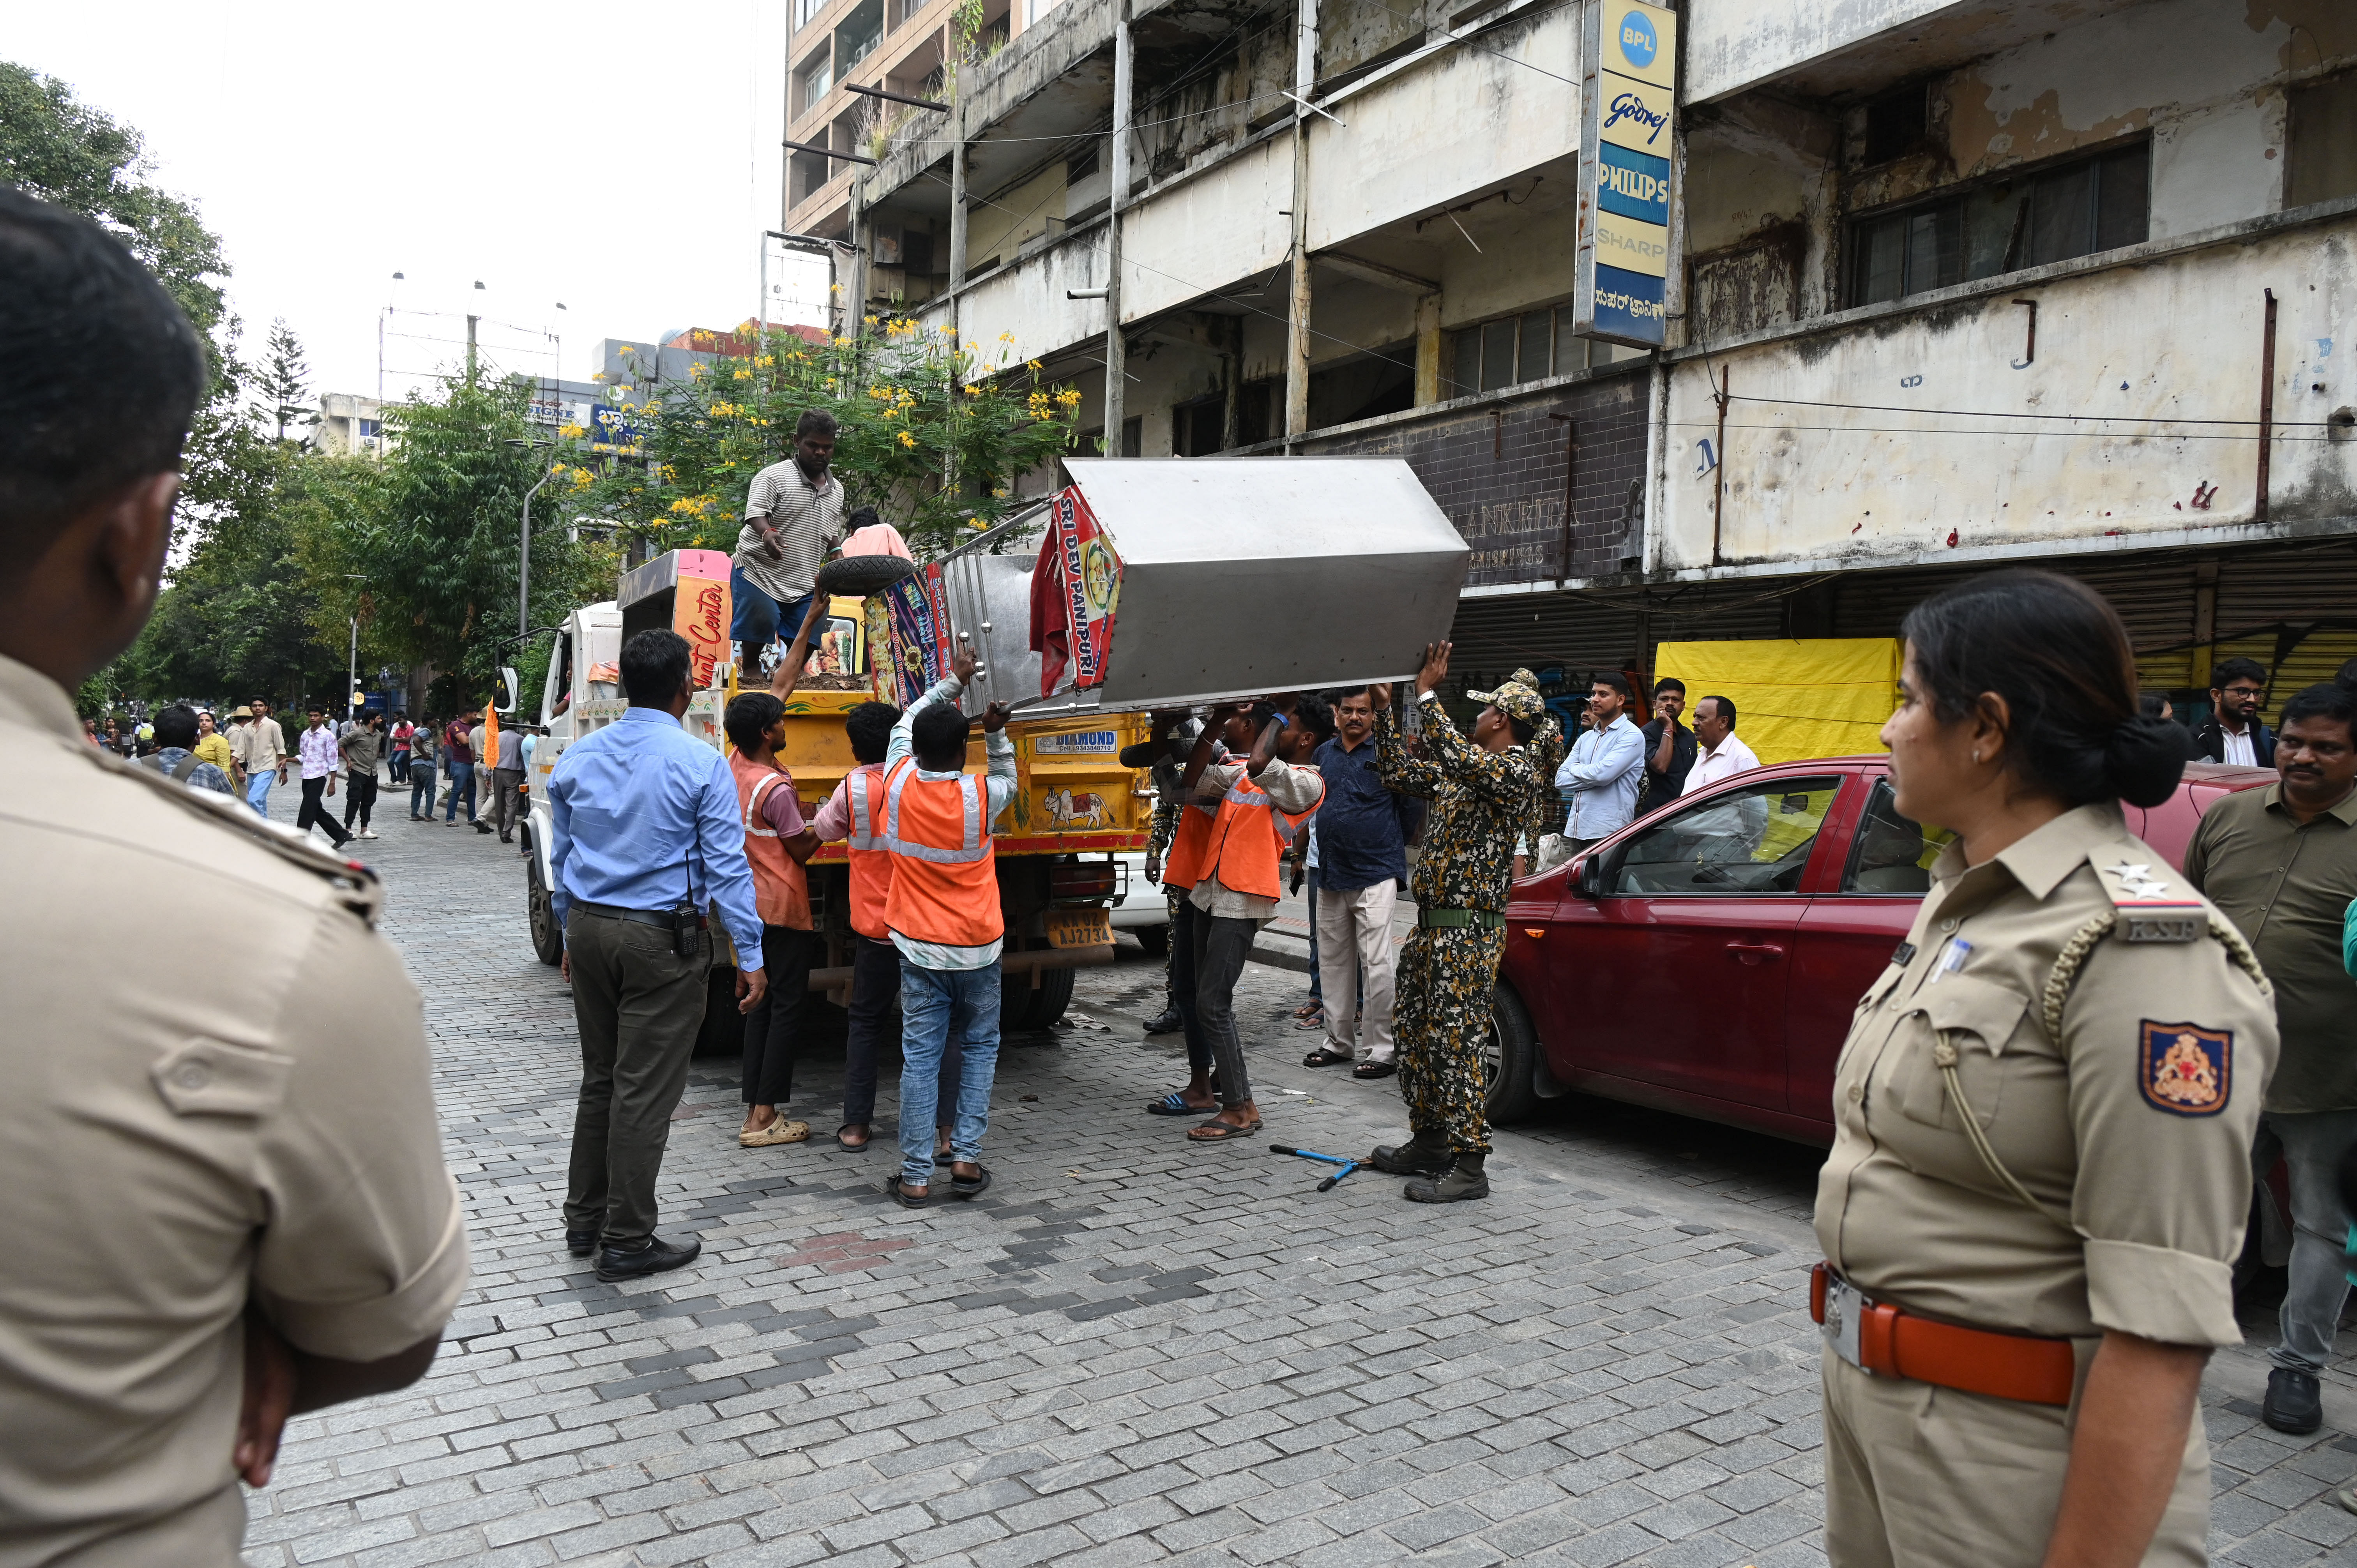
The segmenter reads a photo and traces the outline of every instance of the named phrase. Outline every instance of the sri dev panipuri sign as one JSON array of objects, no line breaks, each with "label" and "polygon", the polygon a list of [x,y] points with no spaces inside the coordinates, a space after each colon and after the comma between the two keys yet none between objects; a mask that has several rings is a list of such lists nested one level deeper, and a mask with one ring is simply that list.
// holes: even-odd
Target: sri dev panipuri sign
[{"label": "sri dev panipuri sign", "polygon": [[1579,159],[1580,224],[1575,285],[1575,330],[1583,335],[1641,348],[1664,345],[1666,284],[1671,265],[1671,208],[1674,180],[1678,15],[1641,0],[1594,0],[1587,8],[1583,55],[1582,129]]}]

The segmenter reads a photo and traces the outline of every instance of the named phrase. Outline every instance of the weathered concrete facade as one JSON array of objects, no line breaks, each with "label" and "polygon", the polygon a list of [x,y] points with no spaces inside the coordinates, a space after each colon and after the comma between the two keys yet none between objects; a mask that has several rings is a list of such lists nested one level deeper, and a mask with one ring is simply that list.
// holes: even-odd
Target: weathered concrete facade
[{"label": "weathered concrete facade", "polygon": [[[2293,624],[2314,622],[2357,585],[2357,6],[2328,0],[1685,0],[1672,348],[1650,356],[1586,342],[1568,331],[1577,207],[1580,0],[1060,0],[956,81],[957,113],[905,129],[840,209],[859,221],[866,307],[902,309],[1073,382],[1109,450],[1204,456],[1222,451],[1397,452],[1413,463],[1479,552],[1467,612],[1489,634],[1517,621],[1589,654],[1626,632],[1620,665],[1642,670],[1666,622],[1679,635],[1829,635],[1890,618],[1878,582],[1927,583],[2003,560],[2036,560],[2104,578],[2107,593],[2208,596],[2123,607],[2177,684],[2206,676],[2206,648],[2237,631],[2213,585],[2266,580]],[[2235,576],[2236,552],[2303,551],[2302,570]],[[791,190],[790,227],[822,226],[829,215]],[[1119,362],[1120,429],[1107,428],[1107,357]]]}]

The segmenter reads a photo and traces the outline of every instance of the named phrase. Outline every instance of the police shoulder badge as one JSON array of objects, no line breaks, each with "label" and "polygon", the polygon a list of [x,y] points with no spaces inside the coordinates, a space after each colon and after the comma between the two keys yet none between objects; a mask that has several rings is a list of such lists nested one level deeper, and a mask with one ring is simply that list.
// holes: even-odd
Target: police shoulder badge
[{"label": "police shoulder badge", "polygon": [[2178,1116],[2209,1116],[2222,1111],[2230,1101],[2233,1032],[2183,1023],[2159,1023],[2147,1019],[2140,1023],[2139,1068],[2142,1094],[2153,1107]]}]

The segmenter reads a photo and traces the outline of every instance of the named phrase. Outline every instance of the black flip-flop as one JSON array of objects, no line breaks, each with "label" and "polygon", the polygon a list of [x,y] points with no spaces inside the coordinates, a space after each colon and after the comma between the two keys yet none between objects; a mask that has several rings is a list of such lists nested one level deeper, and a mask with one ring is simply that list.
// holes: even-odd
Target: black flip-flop
[{"label": "black flip-flop", "polygon": [[1186,1103],[1181,1091],[1172,1091],[1161,1100],[1146,1107],[1148,1113],[1168,1116],[1202,1115],[1217,1109],[1216,1105],[1211,1106],[1193,1106]]},{"label": "black flip-flop", "polygon": [[1354,1059],[1351,1054],[1335,1052],[1323,1047],[1304,1057],[1302,1065],[1310,1069],[1349,1064]]},{"label": "black flip-flop", "polygon": [[1200,1144],[1212,1144],[1243,1138],[1261,1131],[1264,1122],[1257,1119],[1246,1125],[1237,1126],[1215,1121],[1207,1121],[1189,1132],[1188,1135],[1189,1141]]},{"label": "black flip-flop", "polygon": [[1361,1079],[1378,1079],[1393,1076],[1396,1070],[1395,1063],[1372,1060],[1357,1064],[1353,1069],[1352,1077]]},{"label": "black flip-flop", "polygon": [[864,1152],[872,1146],[874,1139],[872,1130],[867,1139],[858,1143],[854,1143],[845,1139],[844,1134],[852,1126],[856,1124],[846,1123],[838,1128],[834,1137],[839,1148],[848,1152]]},{"label": "black flip-flop", "polygon": [[931,1186],[928,1184],[927,1195],[921,1197],[912,1197],[903,1191],[900,1174],[895,1173],[887,1178],[886,1189],[894,1201],[903,1208],[913,1209],[920,1209],[929,1207],[933,1200]]},{"label": "black flip-flop", "polygon": [[988,1189],[994,1177],[987,1167],[978,1167],[978,1176],[971,1180],[952,1175],[951,1187],[952,1197],[963,1200],[976,1197]]}]

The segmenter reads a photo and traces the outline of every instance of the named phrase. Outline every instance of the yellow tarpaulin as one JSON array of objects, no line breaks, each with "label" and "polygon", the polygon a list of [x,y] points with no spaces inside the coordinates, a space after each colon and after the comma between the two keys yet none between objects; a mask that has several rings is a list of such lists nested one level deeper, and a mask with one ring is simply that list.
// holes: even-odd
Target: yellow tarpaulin
[{"label": "yellow tarpaulin", "polygon": [[1691,725],[1695,704],[1706,695],[1725,695],[1738,709],[1738,734],[1765,763],[1881,752],[1878,731],[1895,708],[1904,645],[1897,639],[1827,639],[1663,643],[1655,650],[1655,680],[1675,677],[1687,685],[1686,724]]}]

